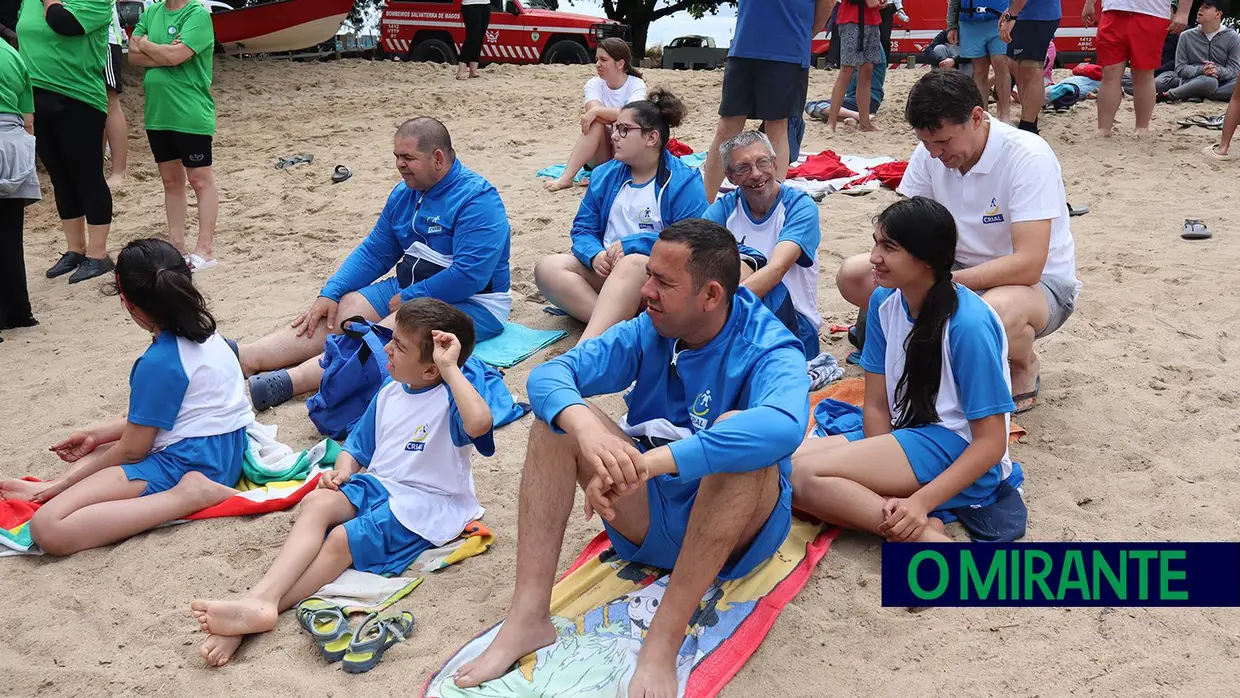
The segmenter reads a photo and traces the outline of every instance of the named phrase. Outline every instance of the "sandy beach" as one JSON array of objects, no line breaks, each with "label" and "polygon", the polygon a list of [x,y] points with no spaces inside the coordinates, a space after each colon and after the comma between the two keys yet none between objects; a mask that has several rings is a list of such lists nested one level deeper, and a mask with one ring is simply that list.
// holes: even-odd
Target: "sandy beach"
[{"label": "sandy beach", "polygon": [[[1234,388],[1240,384],[1240,210],[1239,165],[1207,163],[1200,151],[1218,132],[1175,128],[1175,119],[1194,113],[1220,114],[1225,105],[1158,105],[1151,139],[1133,139],[1131,100],[1121,107],[1119,135],[1097,140],[1093,102],[1043,118],[1043,134],[1059,155],[1071,203],[1093,211],[1072,221],[1082,290],[1078,310],[1063,329],[1041,343],[1042,404],[1018,421],[1030,434],[1011,451],[1027,472],[1028,541],[1237,540],[1240,505],[1240,412]],[[307,308],[328,275],[370,229],[397,177],[391,155],[393,128],[411,115],[434,115],[449,125],[460,158],[499,188],[512,224],[513,320],[536,328],[581,328],[543,313],[531,269],[542,255],[568,250],[568,231],[583,190],[546,194],[534,172],[565,160],[576,134],[581,88],[593,67],[490,67],[481,79],[457,82],[446,67],[359,61],[309,64],[228,60],[216,62],[215,170],[222,197],[216,268],[196,277],[227,337],[256,339]],[[489,553],[432,575],[399,606],[418,615],[418,630],[370,673],[352,677],[325,663],[288,613],[274,632],[247,641],[228,667],[204,668],[190,600],[239,593],[258,580],[291,527],[293,513],[205,521],[160,530],[68,558],[0,559],[7,631],[0,647],[1,695],[389,695],[414,693],[452,651],[501,618],[510,597],[517,537],[516,495],[531,417],[497,432],[497,456],[473,459],[478,490],[497,540]],[[880,542],[844,533],[724,696],[963,694],[1233,695],[1240,670],[1240,609],[930,609],[916,613],[880,605]],[[64,247],[46,176],[43,203],[27,210],[26,262],[38,328],[4,332],[0,477],[56,475],[63,465],[46,449],[75,427],[124,413],[129,367],[150,339],[95,282],[71,286],[42,276]],[[130,179],[116,192],[111,254],[134,238],[166,235],[162,188],[144,136],[139,70],[128,73],[123,101],[130,122]],[[870,219],[897,196],[887,189],[862,197],[830,196],[821,204],[820,305],[827,324],[849,324],[855,314],[835,292],[834,273],[842,257],[869,250]],[[804,150],[907,159],[917,141],[901,121],[905,96],[920,71],[891,70],[876,135],[809,124]],[[699,150],[710,145],[723,72],[651,71],[647,83],[672,88],[692,111],[675,136]],[[303,449],[318,439],[300,399],[258,416],[280,426],[279,440]],[[561,563],[566,566],[600,526],[573,515]],[[536,363],[569,348],[575,336],[507,372],[507,384],[518,395]],[[1184,218],[1204,218],[1216,236],[1208,242],[1185,242],[1178,237]],[[809,96],[827,97],[836,74],[814,70]],[[278,157],[313,153],[314,163],[276,171]],[[333,186],[329,176],[338,162],[352,168],[353,179]],[[617,395],[601,402],[614,417],[623,410]],[[850,346],[824,341],[842,362]]]}]

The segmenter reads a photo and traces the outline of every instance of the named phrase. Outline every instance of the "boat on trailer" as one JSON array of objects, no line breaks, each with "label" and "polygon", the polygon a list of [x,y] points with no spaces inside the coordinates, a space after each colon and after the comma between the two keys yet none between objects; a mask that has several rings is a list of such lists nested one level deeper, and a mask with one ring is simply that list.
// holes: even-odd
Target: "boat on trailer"
[{"label": "boat on trailer", "polygon": [[[275,53],[302,50],[333,40],[354,4],[354,0],[270,0],[250,3],[240,0],[228,3],[217,0],[199,0],[211,10],[215,38],[226,53],[237,54]],[[135,26],[145,4],[139,0],[122,0],[118,3],[123,24],[128,30]]]}]

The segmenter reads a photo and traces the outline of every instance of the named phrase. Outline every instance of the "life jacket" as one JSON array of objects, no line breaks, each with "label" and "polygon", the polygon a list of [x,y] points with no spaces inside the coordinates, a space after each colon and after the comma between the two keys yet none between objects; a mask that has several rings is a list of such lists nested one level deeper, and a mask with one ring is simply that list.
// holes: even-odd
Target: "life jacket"
[{"label": "life jacket", "polygon": [[962,22],[996,22],[1003,12],[1008,9],[1010,0],[960,0],[958,20]]}]

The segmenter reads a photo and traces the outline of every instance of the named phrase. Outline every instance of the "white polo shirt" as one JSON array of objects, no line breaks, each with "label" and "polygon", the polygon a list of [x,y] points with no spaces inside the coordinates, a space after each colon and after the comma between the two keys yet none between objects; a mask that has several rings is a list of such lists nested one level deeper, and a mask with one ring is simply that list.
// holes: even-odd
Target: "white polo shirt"
[{"label": "white polo shirt", "polygon": [[1051,220],[1051,239],[1043,274],[1074,284],[1074,298],[1082,286],[1076,275],[1075,252],[1060,165],[1051,147],[1038,135],[1022,131],[991,117],[988,139],[981,157],[966,175],[931,156],[925,145],[920,143],[912,155],[898,192],[906,197],[925,196],[943,204],[952,214],[959,230],[955,260],[965,266],[974,266],[1013,253],[1011,227],[1013,223],[1042,220]]}]

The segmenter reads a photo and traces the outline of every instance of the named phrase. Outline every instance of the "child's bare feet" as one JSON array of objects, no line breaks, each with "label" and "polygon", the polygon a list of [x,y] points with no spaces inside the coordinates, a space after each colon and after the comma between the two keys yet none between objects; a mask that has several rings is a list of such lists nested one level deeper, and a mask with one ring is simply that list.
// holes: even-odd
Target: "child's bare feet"
[{"label": "child's bare feet", "polygon": [[573,183],[573,177],[562,177],[545,184],[544,187],[548,192],[555,192],[572,187]]},{"label": "child's bare feet", "polygon": [[213,667],[221,667],[228,663],[245,636],[225,636],[212,634],[201,645],[200,652],[207,664]]},{"label": "child's bare feet", "polygon": [[19,479],[0,481],[0,499],[15,501],[31,502],[35,495],[56,483],[38,482]]},{"label": "child's bare feet", "polygon": [[515,621],[511,616],[504,623],[492,644],[477,658],[463,665],[457,672],[455,678],[456,685],[461,688],[474,687],[504,675],[512,665],[523,657],[555,642],[558,634],[546,615],[541,621],[532,623]]},{"label": "child's bare feet", "polygon": [[191,605],[191,609],[202,630],[212,635],[237,636],[270,631],[275,628],[278,614],[277,604],[251,597],[242,597],[237,599],[224,601],[213,601],[195,600]]},{"label": "child's bare feet", "polygon": [[234,489],[211,480],[200,472],[191,470],[182,477],[172,491],[178,492],[190,502],[204,509],[226,500],[238,492]]}]

